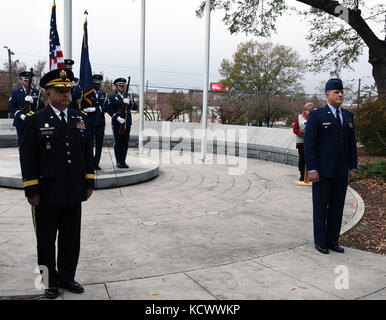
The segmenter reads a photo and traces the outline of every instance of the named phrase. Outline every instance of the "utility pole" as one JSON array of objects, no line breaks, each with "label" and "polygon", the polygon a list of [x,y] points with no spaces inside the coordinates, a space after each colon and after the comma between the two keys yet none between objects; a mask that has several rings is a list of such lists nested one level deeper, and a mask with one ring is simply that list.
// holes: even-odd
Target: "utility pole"
[{"label": "utility pole", "polygon": [[12,64],[11,55],[14,55],[14,52],[10,51],[12,50],[6,46],[3,47],[6,48],[8,52],[9,71],[10,91],[11,93],[12,89]]},{"label": "utility pole", "polygon": [[361,84],[361,80],[359,77],[358,84],[358,107],[360,107],[360,98]]}]

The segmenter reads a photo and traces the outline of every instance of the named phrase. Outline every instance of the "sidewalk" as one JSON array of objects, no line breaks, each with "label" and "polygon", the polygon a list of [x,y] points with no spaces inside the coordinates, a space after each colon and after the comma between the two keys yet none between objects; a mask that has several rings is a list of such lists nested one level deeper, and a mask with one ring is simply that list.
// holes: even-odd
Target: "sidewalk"
[{"label": "sidewalk", "polygon": [[[288,299],[386,299],[386,257],[345,247],[345,254],[333,253],[322,255],[313,248],[311,187],[298,187],[294,182],[298,177],[298,168],[248,158],[246,172],[242,175],[229,175],[228,166],[215,160],[213,164],[181,164],[161,162],[158,177],[148,182],[117,189],[97,190],[83,208],[81,252],[76,279],[85,286],[85,294],[77,295],[62,291],[59,299]],[[0,189],[0,295],[4,298],[17,295],[42,294],[34,289],[36,258],[36,242],[31,219],[30,209],[21,190]],[[365,209],[357,193],[348,190],[343,224],[346,225]],[[136,154],[136,149],[129,149],[131,157]],[[106,160],[109,154],[104,149],[103,156]],[[227,161],[239,159],[226,157]]]}]

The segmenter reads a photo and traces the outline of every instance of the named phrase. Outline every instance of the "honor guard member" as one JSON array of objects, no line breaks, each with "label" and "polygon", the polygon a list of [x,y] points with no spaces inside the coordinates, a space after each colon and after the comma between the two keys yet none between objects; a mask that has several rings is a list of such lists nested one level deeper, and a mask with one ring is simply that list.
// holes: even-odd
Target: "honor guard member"
[{"label": "honor guard member", "polygon": [[[119,168],[126,168],[130,167],[126,163],[126,157],[128,148],[128,144],[130,136],[130,131],[132,122],[131,111],[129,110],[136,110],[139,108],[129,93],[126,99],[123,95],[125,90],[126,84],[126,79],[122,78],[117,78],[114,82],[116,94],[110,95],[105,104],[105,108],[111,117],[112,119],[112,125],[114,137],[114,150],[117,166]],[[126,119],[124,119],[120,116],[122,112],[123,102],[127,105]],[[119,134],[120,125],[125,123],[126,120],[126,129],[124,135]]]},{"label": "honor guard member", "polygon": [[[30,96],[26,94],[26,93],[31,72],[29,71],[24,71],[19,74],[20,78],[21,87],[17,89],[12,90],[10,100],[9,98],[8,106],[10,113],[14,117],[13,126],[16,127],[18,139],[18,144],[20,147],[21,134],[21,130],[26,116],[24,113],[25,103],[28,102],[30,103],[30,111],[34,111],[44,108],[44,103],[40,95],[40,91],[36,89],[31,88]],[[34,76],[33,72],[31,76]]]},{"label": "honor guard member", "polygon": [[106,93],[104,91],[100,90],[103,78],[103,75],[96,74],[92,76],[95,92],[95,100],[92,107],[88,107],[83,109],[84,112],[87,112],[88,116],[88,122],[91,140],[93,146],[95,146],[95,151],[93,159],[94,165],[94,170],[101,170],[99,164],[101,157],[103,142],[104,138],[105,124],[105,112],[104,105],[106,101],[107,97]]},{"label": "honor guard member", "polygon": [[[74,76],[71,91],[71,101],[69,105],[69,108],[77,110],[79,110],[79,102],[82,96],[82,89],[79,84],[79,79],[75,77]],[[74,62],[74,60],[70,59],[64,59],[66,70],[72,71]]]},{"label": "honor guard member", "polygon": [[343,85],[340,79],[334,78],[327,82],[325,87],[327,106],[311,111],[307,119],[304,143],[304,147],[306,166],[309,173],[309,180],[313,182],[312,189],[314,236],[315,248],[320,252],[325,254],[329,253],[329,249],[341,253],[345,251],[338,243],[348,181],[354,178],[357,167],[357,153],[354,126],[354,118],[351,112],[341,107],[343,100]]},{"label": "honor guard member", "polygon": [[[37,239],[37,249],[38,265],[43,266],[43,284],[48,271],[48,286],[45,290],[45,297],[50,298],[55,298],[59,295],[58,286],[75,293],[82,293],[85,289],[75,281],[75,276],[80,249],[81,215],[81,202],[86,201],[92,194],[94,187],[94,170],[92,160],[92,151],[85,119],[87,115],[78,110],[67,108],[71,98],[70,92],[73,79],[73,72],[63,69],[57,69],[46,73],[40,82],[40,86],[46,89],[48,104],[45,109],[29,113],[26,118],[22,134],[20,153],[21,167],[25,194],[32,207],[33,220]],[[55,257],[55,245],[57,232],[58,236],[57,265]]]}]

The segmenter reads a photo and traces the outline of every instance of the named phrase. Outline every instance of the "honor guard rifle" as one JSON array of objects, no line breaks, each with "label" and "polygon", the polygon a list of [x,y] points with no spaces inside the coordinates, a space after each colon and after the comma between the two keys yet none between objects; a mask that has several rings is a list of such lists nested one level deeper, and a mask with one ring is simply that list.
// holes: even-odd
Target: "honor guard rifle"
[{"label": "honor guard rifle", "polygon": [[[32,79],[33,75],[33,68],[30,69],[30,74],[28,80],[28,85],[26,89],[26,94],[27,96],[31,94]],[[29,101],[25,101],[25,103],[23,113],[26,114],[30,112],[31,110],[31,103]]]},{"label": "honor guard rifle", "polygon": [[[126,127],[126,123],[127,113],[131,111],[129,110],[131,109],[127,110],[128,105],[124,103],[122,105],[122,109],[120,117],[124,119],[125,119],[125,121],[124,123],[120,125],[119,132],[120,135],[124,135],[125,133]],[[130,82],[131,77],[128,77],[128,81],[124,95],[124,99],[128,97],[128,93]]]}]

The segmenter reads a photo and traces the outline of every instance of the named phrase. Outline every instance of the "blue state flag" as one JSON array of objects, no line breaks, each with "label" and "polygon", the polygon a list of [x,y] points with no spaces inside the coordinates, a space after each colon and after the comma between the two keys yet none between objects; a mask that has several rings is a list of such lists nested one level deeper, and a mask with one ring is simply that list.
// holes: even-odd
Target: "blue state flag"
[{"label": "blue state flag", "polygon": [[80,77],[79,84],[83,91],[83,98],[82,102],[84,103],[83,108],[91,107],[93,103],[92,103],[95,99],[95,92],[93,83],[92,72],[91,66],[89,58],[88,42],[87,25],[87,18],[84,23],[84,34],[82,44],[81,58],[80,71]]}]

